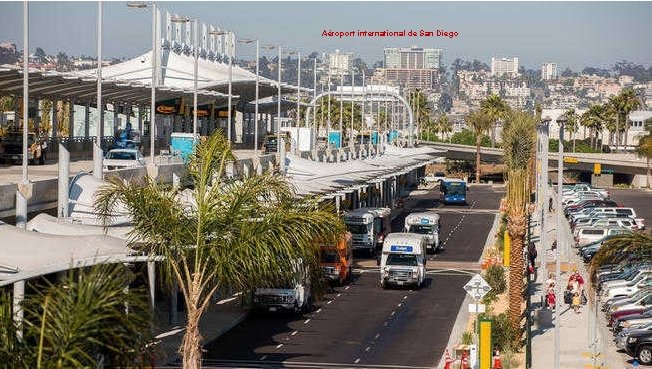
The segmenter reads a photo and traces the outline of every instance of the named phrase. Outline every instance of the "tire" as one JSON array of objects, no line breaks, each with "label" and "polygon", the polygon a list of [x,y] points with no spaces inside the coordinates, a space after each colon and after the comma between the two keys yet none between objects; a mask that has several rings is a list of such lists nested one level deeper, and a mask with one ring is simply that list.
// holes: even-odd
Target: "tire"
[{"label": "tire", "polygon": [[639,362],[645,365],[651,365],[652,363],[652,345],[643,345],[638,349],[637,354],[637,356],[639,360]]},{"label": "tire", "polygon": [[385,281],[381,281],[380,284],[381,289],[386,289],[387,287],[387,285]]}]

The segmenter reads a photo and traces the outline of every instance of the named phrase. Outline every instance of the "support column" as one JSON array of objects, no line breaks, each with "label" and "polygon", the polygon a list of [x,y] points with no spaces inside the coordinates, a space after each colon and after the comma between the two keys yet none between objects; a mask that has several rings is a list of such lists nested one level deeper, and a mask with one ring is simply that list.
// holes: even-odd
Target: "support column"
[{"label": "support column", "polygon": [[23,335],[22,322],[23,324],[23,310],[21,304],[24,299],[25,287],[25,280],[14,282],[13,287],[13,318],[16,325],[16,333],[18,338],[21,339]]},{"label": "support column", "polygon": [[338,193],[336,196],[335,194],[335,200],[336,212],[339,216],[340,210],[340,205],[341,201],[340,196]]},{"label": "support column", "polygon": [[143,109],[142,105],[139,105],[138,108],[138,119],[137,124],[138,128],[137,128],[139,132],[143,135]]},{"label": "support column", "polygon": [[52,125],[51,131],[52,130],[50,137],[53,139],[57,139],[58,126],[59,124],[57,111],[58,101],[54,100],[52,102],[53,109],[52,107],[51,119]]},{"label": "support column", "polygon": [[85,111],[84,130],[84,136],[85,138],[89,138],[89,134],[90,116],[90,105],[87,103],[85,106]]},{"label": "support column", "polygon": [[75,122],[74,115],[75,117],[74,110],[74,105],[75,107],[74,101],[70,101],[69,104],[69,128],[68,126],[69,133],[69,137],[75,137]]},{"label": "support column", "polygon": [[58,197],[57,216],[61,218],[66,218],[69,214],[69,194],[68,190],[69,184],[69,172],[70,152],[59,142],[58,148],[59,152],[58,171]]},{"label": "support column", "polygon": [[150,302],[152,310],[153,312],[155,308],[155,297],[156,277],[155,262],[152,260],[147,261],[148,282]]}]

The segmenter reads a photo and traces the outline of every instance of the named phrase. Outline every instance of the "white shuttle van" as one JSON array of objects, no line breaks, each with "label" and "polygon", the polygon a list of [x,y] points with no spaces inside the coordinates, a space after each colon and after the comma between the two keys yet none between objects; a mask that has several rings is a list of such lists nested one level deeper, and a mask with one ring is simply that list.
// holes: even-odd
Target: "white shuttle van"
[{"label": "white shuttle van", "polygon": [[420,234],[426,239],[427,247],[433,251],[438,250],[441,248],[439,237],[439,233],[441,225],[439,214],[432,212],[420,212],[418,213],[410,213],[405,219],[404,232]]},{"label": "white shuttle van", "polygon": [[425,279],[426,259],[426,240],[422,235],[411,233],[391,233],[385,237],[383,245],[382,254],[379,260],[380,270],[380,284],[383,289],[390,285],[399,286],[409,285],[417,287],[421,287]]}]

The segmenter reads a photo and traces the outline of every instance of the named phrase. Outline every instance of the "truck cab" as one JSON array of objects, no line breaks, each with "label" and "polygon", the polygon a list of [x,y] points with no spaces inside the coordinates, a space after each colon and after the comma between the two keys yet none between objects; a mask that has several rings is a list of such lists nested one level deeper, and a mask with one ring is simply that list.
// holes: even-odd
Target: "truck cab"
[{"label": "truck cab", "polygon": [[439,214],[432,212],[421,212],[419,213],[410,213],[405,219],[405,223],[404,232],[420,234],[425,238],[427,244],[427,248],[434,252],[441,249],[441,246],[439,238],[439,231],[441,226]]},{"label": "truck cab", "polygon": [[311,293],[310,272],[302,260],[297,260],[293,262],[293,267],[295,272],[292,278],[285,283],[276,287],[266,288],[256,288],[253,297],[253,307],[258,310],[266,310],[270,312],[284,311],[288,311],[296,313],[309,310],[312,304],[313,298]]},{"label": "truck cab", "polygon": [[382,288],[386,288],[391,285],[396,286],[408,286],[421,287],[425,279],[426,257],[426,242],[423,236],[419,234],[409,233],[390,233],[385,239],[383,244],[382,253],[379,259],[380,273],[380,284]]},{"label": "truck cab", "polygon": [[353,250],[360,250],[365,251],[371,256],[375,255],[377,247],[382,244],[385,236],[390,230],[390,223],[389,218],[390,212],[390,208],[360,208],[344,214],[344,221],[348,230],[352,235],[352,244]]},{"label": "truck cab", "polygon": [[351,234],[347,232],[336,242],[326,243],[320,244],[320,263],[325,277],[329,282],[333,282],[341,285],[351,280],[353,259]]}]

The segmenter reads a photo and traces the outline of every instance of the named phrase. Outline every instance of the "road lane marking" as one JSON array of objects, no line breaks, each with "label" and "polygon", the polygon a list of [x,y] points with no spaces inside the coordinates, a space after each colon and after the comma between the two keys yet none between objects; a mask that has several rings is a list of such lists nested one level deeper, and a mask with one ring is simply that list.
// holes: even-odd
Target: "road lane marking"
[{"label": "road lane marking", "polygon": [[402,305],[402,303],[400,303],[396,306],[399,307],[403,306]]},{"label": "road lane marking", "polygon": [[276,349],[280,349],[283,345],[283,343],[282,343],[278,345],[277,344]]},{"label": "road lane marking", "polygon": [[406,294],[403,298],[403,300],[407,299],[408,296]]},{"label": "road lane marking", "polygon": [[265,355],[261,356],[258,360],[260,361],[264,361],[267,357],[267,355]]},{"label": "road lane marking", "polygon": [[367,346],[365,349],[366,352],[369,352],[371,348],[371,346]]},{"label": "road lane marking", "polygon": [[291,335],[292,336],[296,335],[298,332],[297,330],[296,330],[292,332]]},{"label": "road lane marking", "polygon": [[338,297],[342,296],[341,295],[341,293],[339,293],[335,296]]},{"label": "road lane marking", "polygon": [[[276,367],[301,368],[317,368],[321,369],[326,368],[350,368],[352,367],[370,369],[427,369],[433,369],[429,366],[417,366],[395,365],[384,365],[380,364],[372,365],[366,364],[336,363],[314,362],[292,361],[287,360],[283,361],[265,361],[266,364],[275,366]],[[201,361],[205,365],[214,365],[218,364],[222,365],[229,364],[231,368],[235,364],[239,364],[240,366],[248,364],[253,365],[259,365],[258,360],[227,360],[205,359]]]},{"label": "road lane marking", "polygon": [[374,339],[378,339],[380,337],[380,333],[377,333],[374,337]]},{"label": "road lane marking", "polygon": [[393,311],[391,312],[391,316],[393,316],[397,313],[394,311]]},{"label": "road lane marking", "polygon": [[356,364],[358,364],[361,360],[362,359],[358,358],[353,362]]},{"label": "road lane marking", "polygon": [[348,290],[350,287],[351,286],[347,286],[346,285],[345,290]]},{"label": "road lane marking", "polygon": [[310,322],[311,320],[312,319],[307,319],[302,323],[306,324]]},{"label": "road lane marking", "polygon": [[318,313],[322,311],[322,308],[318,308],[320,309],[316,310],[316,313]]},{"label": "road lane marking", "polygon": [[329,300],[327,303],[327,304],[331,304],[333,300]]}]

